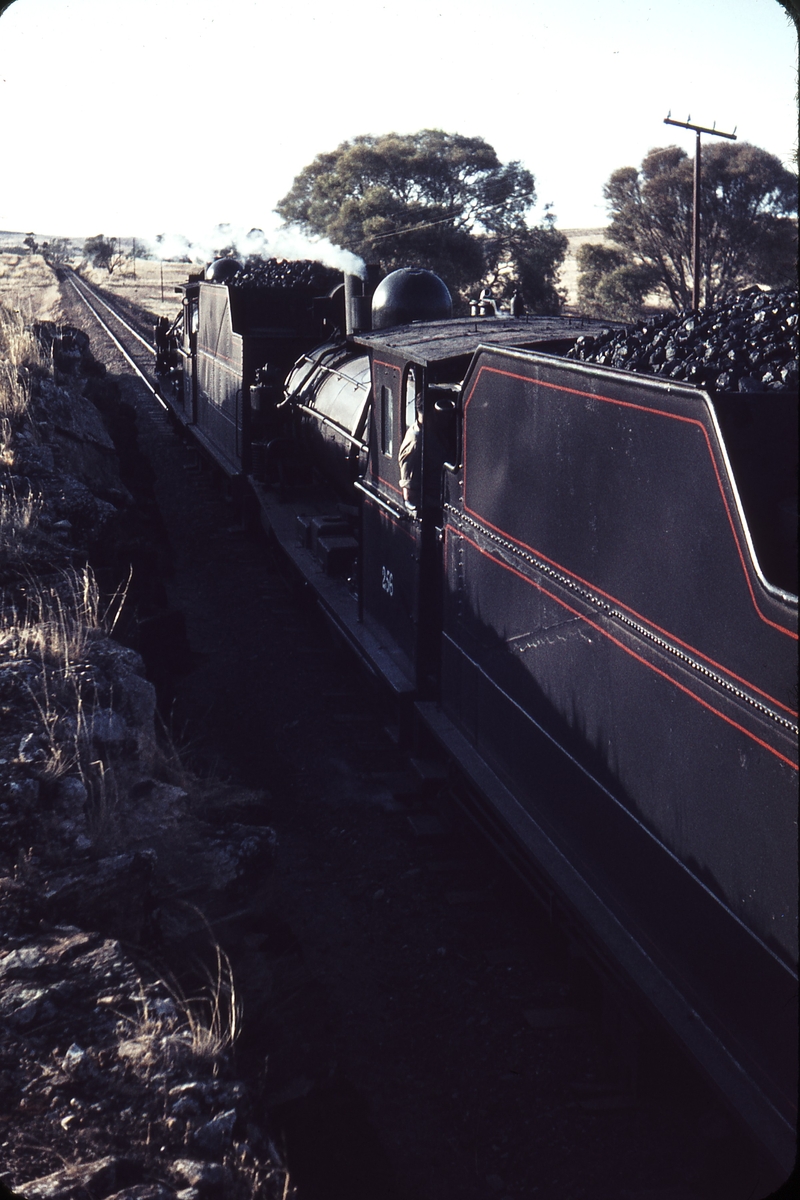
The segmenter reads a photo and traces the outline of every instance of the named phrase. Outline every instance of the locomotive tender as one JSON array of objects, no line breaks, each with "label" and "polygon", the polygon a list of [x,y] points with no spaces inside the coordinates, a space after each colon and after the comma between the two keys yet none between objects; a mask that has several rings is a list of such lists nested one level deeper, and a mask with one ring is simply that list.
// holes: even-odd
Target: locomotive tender
[{"label": "locomotive tender", "polygon": [[[791,491],[797,462],[796,395],[713,396],[695,386],[565,359],[563,353],[600,323],[567,317],[452,318],[448,289],[427,271],[396,272],[376,287],[353,280],[324,296],[312,284],[258,287],[237,284],[236,265],[225,259],[182,287],[183,309],[162,360],[165,401],[239,488],[314,588],[324,609],[362,657],[453,757],[483,800],[487,821],[507,831],[556,895],[686,1047],[783,1170],[794,1163],[797,1084],[796,598],[789,586],[780,520],[770,499]],[[415,500],[410,507],[398,452],[413,429]]]}]

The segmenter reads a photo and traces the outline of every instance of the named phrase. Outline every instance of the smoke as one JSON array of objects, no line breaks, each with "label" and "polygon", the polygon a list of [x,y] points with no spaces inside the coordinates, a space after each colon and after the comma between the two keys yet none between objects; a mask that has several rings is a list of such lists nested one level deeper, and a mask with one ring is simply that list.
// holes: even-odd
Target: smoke
[{"label": "smoke", "polygon": [[231,254],[243,260],[252,257],[316,261],[347,273],[366,277],[365,263],[356,255],[335,245],[326,239],[312,239],[295,227],[282,227],[266,232],[258,227],[249,229],[222,222],[209,231],[193,233],[157,233],[143,238],[154,257],[166,260],[184,259],[204,265],[225,254]]}]

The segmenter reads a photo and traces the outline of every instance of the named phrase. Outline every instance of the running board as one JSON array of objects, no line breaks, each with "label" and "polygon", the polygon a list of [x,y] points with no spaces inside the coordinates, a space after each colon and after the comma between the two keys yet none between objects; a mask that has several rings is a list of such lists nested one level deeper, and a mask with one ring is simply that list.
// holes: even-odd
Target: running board
[{"label": "running board", "polygon": [[311,587],[324,614],[371,673],[388,683],[396,699],[413,697],[417,689],[391,648],[378,639],[360,618],[357,599],[342,580],[327,575],[309,550],[298,544],[296,508],[291,504],[281,502],[258,481],[249,476],[250,488],[258,503],[262,526],[275,537],[284,552],[304,579]]}]

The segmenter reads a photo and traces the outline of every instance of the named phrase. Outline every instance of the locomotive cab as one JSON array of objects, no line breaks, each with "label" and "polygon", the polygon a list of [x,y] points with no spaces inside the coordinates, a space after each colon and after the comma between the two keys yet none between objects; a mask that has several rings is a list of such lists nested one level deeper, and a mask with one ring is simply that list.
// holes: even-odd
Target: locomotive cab
[{"label": "locomotive cab", "polygon": [[389,634],[404,672],[419,694],[429,693],[435,684],[438,658],[437,633],[440,626],[441,553],[437,533],[441,524],[441,473],[448,454],[447,440],[454,414],[443,410],[431,378],[429,363],[383,347],[372,354],[373,414],[366,471],[356,485],[363,498],[362,582],[364,623]]},{"label": "locomotive cab", "polygon": [[478,333],[493,345],[550,349],[557,345],[570,345],[592,322],[574,325],[560,317],[476,322],[450,316],[450,296],[441,280],[427,271],[395,271],[377,289],[373,302],[373,331],[353,338],[354,342],[370,352],[373,400],[367,469],[356,485],[363,498],[361,572],[363,624],[377,636],[390,638],[392,655],[418,697],[437,694],[441,659],[443,547],[443,489],[445,475],[459,462],[461,434],[461,388],[474,356]]}]

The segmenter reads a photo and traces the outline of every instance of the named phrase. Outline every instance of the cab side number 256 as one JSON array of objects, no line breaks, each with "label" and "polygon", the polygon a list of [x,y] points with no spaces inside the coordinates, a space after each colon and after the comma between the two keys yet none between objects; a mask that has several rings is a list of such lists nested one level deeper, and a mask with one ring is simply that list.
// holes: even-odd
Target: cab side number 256
[{"label": "cab side number 256", "polygon": [[382,581],[381,583],[382,589],[389,597],[393,596],[394,587],[393,580],[393,573],[384,566],[382,568]]}]

